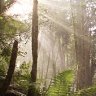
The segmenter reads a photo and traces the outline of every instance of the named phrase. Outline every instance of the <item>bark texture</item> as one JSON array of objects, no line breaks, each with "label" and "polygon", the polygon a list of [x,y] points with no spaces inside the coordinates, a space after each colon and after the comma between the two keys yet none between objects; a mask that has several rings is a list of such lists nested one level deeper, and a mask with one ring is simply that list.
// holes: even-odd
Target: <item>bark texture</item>
[{"label": "bark texture", "polygon": [[[89,27],[87,23],[86,24],[87,19],[86,15],[83,13],[86,13],[86,6],[84,5],[85,1],[83,0],[79,0],[78,3],[79,7],[78,5],[78,13],[77,17],[78,15],[77,21],[79,22],[78,26],[79,25],[76,29],[75,36],[75,43],[76,47],[75,45],[76,51],[76,56],[77,62],[76,62],[78,66],[77,77],[77,89],[81,89],[89,87],[92,83],[91,77],[91,73],[90,58],[90,52],[91,48],[90,48],[91,46],[90,33],[88,29]],[[80,12],[82,13],[79,13]]]},{"label": "bark texture", "polygon": [[3,85],[0,90],[0,96],[4,96],[4,95],[6,92],[11,82],[12,76],[14,72],[15,68],[16,61],[18,49],[18,42],[15,40],[14,42],[12,51],[11,56],[9,67],[6,77],[4,81]]},{"label": "bark texture", "polygon": [[32,51],[33,63],[32,67],[31,76],[32,82],[36,82],[37,74],[37,66],[38,52],[38,1],[37,0],[33,0],[33,11],[32,24]]},{"label": "bark texture", "polygon": [[[73,3],[72,0],[71,1],[72,12],[73,22],[74,29],[75,43],[76,56],[77,72],[77,90],[89,87],[91,84],[92,86],[91,71],[90,57],[91,45],[91,41],[90,36],[91,36],[89,31],[89,27],[88,23],[86,23],[88,20],[88,16],[85,14],[87,14],[86,7],[86,0],[77,0],[75,4],[74,5],[74,1]],[[74,8],[75,5],[75,10]],[[77,6],[78,4],[78,8]]]},{"label": "bark texture", "polygon": [[33,61],[31,75],[31,80],[30,84],[31,84],[28,90],[28,92],[27,96],[37,96],[38,93],[36,89],[36,85],[37,73],[37,66],[38,52],[38,1],[37,0],[33,0],[33,10],[32,23],[32,55]]}]

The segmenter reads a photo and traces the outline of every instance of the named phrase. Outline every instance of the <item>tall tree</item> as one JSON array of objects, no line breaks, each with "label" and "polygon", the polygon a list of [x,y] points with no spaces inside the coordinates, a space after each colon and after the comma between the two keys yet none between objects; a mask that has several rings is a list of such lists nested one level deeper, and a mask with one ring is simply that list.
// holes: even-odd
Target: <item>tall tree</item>
[{"label": "tall tree", "polygon": [[[33,61],[31,75],[31,84],[34,85],[36,83],[37,75],[37,66],[38,52],[38,1],[37,0],[33,0],[33,10],[32,23],[32,55]],[[32,86],[31,86],[28,91],[28,95],[26,96],[36,96],[36,90],[35,86]]]},{"label": "tall tree", "polygon": [[87,15],[86,8],[86,4],[85,0],[80,0],[76,1],[77,6],[78,4],[77,12],[75,11],[77,10],[75,10],[74,14],[76,12],[75,16],[74,28],[75,34],[75,45],[76,53],[77,73],[77,89],[87,88],[88,87],[92,84],[92,80],[90,79],[91,75],[90,59],[90,47],[91,43],[90,39],[90,35],[88,23],[86,23],[87,21]]},{"label": "tall tree", "polygon": [[32,82],[36,82],[37,74],[37,66],[38,52],[38,1],[37,0],[33,0],[33,4],[34,2],[33,7],[33,11],[32,24],[32,52],[33,62],[31,74]]},{"label": "tall tree", "polygon": [[[77,82],[77,89],[80,89],[89,87],[92,83],[91,79],[91,75],[90,60],[90,34],[88,30],[88,27],[86,23],[86,13],[87,15],[85,8],[86,10],[86,5],[83,4],[87,4],[85,2],[85,0],[83,0],[79,2],[80,6],[80,9],[81,15],[79,14],[80,17],[78,18],[81,18],[79,22],[81,22],[80,25],[80,29],[77,31],[76,36],[76,53],[78,68],[78,70],[77,75],[78,73]],[[84,14],[85,12],[85,16]]]}]

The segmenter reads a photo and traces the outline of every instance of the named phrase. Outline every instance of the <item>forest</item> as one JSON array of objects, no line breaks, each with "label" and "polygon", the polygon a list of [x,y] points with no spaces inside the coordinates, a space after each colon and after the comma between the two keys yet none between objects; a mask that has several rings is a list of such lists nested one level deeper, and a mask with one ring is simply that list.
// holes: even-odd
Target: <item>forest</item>
[{"label": "forest", "polygon": [[96,0],[0,0],[0,96],[96,96]]}]

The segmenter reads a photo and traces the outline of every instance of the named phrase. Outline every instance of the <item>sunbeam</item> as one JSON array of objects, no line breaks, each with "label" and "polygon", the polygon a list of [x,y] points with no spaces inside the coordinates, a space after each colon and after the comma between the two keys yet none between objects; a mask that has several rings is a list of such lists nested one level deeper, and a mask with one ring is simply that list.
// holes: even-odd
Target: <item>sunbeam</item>
[{"label": "sunbeam", "polygon": [[0,96],[28,96],[68,96],[70,95],[75,96],[79,95],[90,96],[96,95],[96,38],[96,0],[0,0]]}]

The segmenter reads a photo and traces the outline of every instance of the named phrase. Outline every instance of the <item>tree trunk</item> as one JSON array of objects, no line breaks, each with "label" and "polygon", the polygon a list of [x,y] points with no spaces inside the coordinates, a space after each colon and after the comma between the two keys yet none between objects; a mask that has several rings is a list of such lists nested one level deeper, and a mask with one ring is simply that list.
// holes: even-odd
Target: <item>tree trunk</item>
[{"label": "tree trunk", "polygon": [[96,68],[96,58],[95,60],[96,56],[96,50],[95,45],[96,47],[95,43],[96,45],[95,41],[96,43],[95,37],[96,39],[96,32],[92,37],[92,41],[91,44],[92,42],[91,51],[91,78],[92,80],[95,74]]},{"label": "tree trunk", "polygon": [[3,13],[4,1],[5,0],[0,0],[0,15]]},{"label": "tree trunk", "polygon": [[[72,7],[72,15],[74,15],[73,18],[73,25],[74,29],[75,43],[76,56],[77,70],[77,90],[89,87],[92,83],[91,77],[91,73],[90,58],[90,53],[91,47],[90,49],[91,43],[90,36],[89,27],[87,23],[85,22],[88,20],[86,14],[86,5],[83,4],[86,4],[85,0],[80,0],[76,1],[76,4],[78,4],[78,9],[77,6],[75,11]],[[71,4],[72,2],[73,4],[70,6],[73,7],[72,5],[74,4],[72,1],[72,0],[71,0]]]},{"label": "tree trunk", "polygon": [[6,92],[11,82],[12,76],[14,72],[15,68],[16,61],[18,49],[18,43],[15,39],[15,42],[14,42],[11,56],[9,67],[6,77],[4,81],[3,85],[0,90],[0,96],[4,96],[4,95]]},{"label": "tree trunk", "polygon": [[38,1],[37,0],[33,0],[34,5],[33,8],[33,12],[32,25],[32,51],[33,63],[32,67],[31,76],[32,82],[36,82],[37,72],[37,65],[38,51],[38,7],[37,9],[38,5]]},{"label": "tree trunk", "polygon": [[31,83],[30,81],[31,85],[28,90],[28,95],[26,96],[37,96],[36,93],[36,89],[34,84],[36,83],[37,73],[37,66],[38,52],[38,1],[37,0],[33,0],[33,11],[32,24],[32,55],[33,61],[31,75]]},{"label": "tree trunk", "polygon": [[79,19],[78,17],[79,21],[80,19],[79,23],[79,31],[78,28],[75,34],[76,38],[75,37],[76,43],[75,41],[76,47],[76,55],[78,67],[77,76],[77,90],[79,89],[88,88],[92,83],[91,78],[90,80],[91,76],[90,78],[91,74],[90,59],[90,47],[91,43],[90,40],[90,36],[87,24],[85,24],[87,16],[86,18],[84,13],[86,13],[86,7],[87,6],[83,5],[85,1],[83,0],[81,1],[77,1],[79,2],[79,6],[78,9],[79,7],[79,12],[80,12],[82,13],[78,14]]}]

